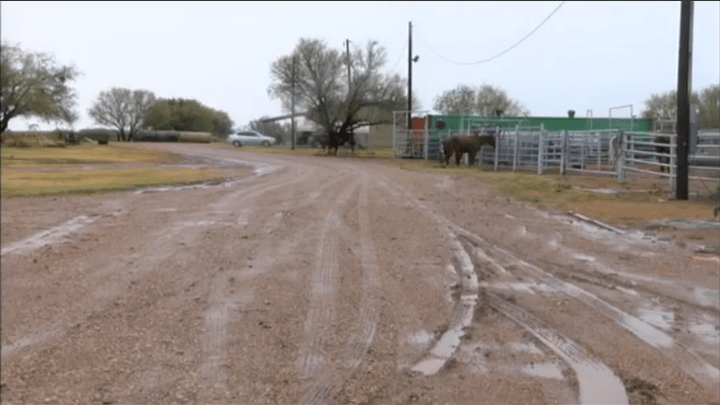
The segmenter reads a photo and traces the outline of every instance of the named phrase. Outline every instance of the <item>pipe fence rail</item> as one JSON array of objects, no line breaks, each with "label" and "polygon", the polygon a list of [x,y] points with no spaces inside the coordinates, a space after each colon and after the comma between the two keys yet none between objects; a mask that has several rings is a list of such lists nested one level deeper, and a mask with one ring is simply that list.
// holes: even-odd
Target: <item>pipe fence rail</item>
[{"label": "pipe fence rail", "polygon": [[[468,134],[482,130],[494,132],[496,137],[496,147],[484,145],[477,156],[476,164],[490,166],[495,170],[537,170],[538,175],[550,171],[562,173],[587,173],[614,176],[621,182],[632,181],[635,172],[668,178],[670,187],[674,190],[676,177],[676,135],[667,133],[628,131],[612,129],[577,131],[546,131],[543,126],[535,127],[523,126],[518,122],[507,122],[493,127],[483,126],[481,120],[463,122],[463,131],[439,130],[419,130],[395,129],[393,136],[394,156],[399,157],[441,161],[443,153],[442,142],[446,137],[457,134]],[[705,182],[720,182],[720,130],[699,130],[697,149],[688,157],[690,174],[689,179]]]}]

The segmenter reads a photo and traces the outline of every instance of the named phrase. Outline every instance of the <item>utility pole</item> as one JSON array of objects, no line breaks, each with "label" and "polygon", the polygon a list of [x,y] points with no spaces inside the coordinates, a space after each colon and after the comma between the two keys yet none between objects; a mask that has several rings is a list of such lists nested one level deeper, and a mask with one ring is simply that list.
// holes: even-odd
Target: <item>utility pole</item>
[{"label": "utility pole", "polygon": [[348,79],[348,117],[350,121],[350,141],[351,147],[354,153],[354,144],[355,144],[354,140],[353,119],[351,111],[352,111],[352,107],[350,103],[351,99],[350,95],[352,90],[351,81],[352,83],[351,76],[351,72],[350,57],[349,46],[350,40],[346,38],[346,55],[347,59]]},{"label": "utility pole", "polygon": [[291,93],[292,91],[291,98],[291,150],[295,150],[295,86],[296,64],[296,57],[297,56],[293,55],[292,63],[291,84]]},{"label": "utility pole", "polygon": [[412,108],[412,22],[409,22],[409,31],[408,54],[408,111],[407,120],[408,130],[409,132],[412,128],[411,114]]},{"label": "utility pole", "polygon": [[677,165],[675,199],[680,200],[688,200],[688,181],[689,177],[688,158],[690,131],[690,109],[689,96],[691,92],[692,50],[693,10],[693,1],[687,0],[681,0],[681,7],[678,74],[677,97],[677,134],[676,159]]}]

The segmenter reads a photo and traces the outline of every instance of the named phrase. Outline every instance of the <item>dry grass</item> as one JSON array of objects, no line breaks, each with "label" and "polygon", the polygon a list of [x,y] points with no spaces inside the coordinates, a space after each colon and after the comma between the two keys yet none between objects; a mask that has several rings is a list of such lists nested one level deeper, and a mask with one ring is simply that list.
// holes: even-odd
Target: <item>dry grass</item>
[{"label": "dry grass", "polygon": [[[717,203],[713,198],[694,197],[688,201],[676,201],[668,188],[666,179],[649,176],[636,178],[632,182],[618,183],[614,177],[573,174],[563,176],[556,174],[538,175],[532,172],[513,172],[452,166],[445,168],[434,162],[416,161],[400,161],[396,163],[400,168],[475,177],[493,185],[496,193],[541,207],[566,211],[574,211],[606,221],[632,223],[663,219],[713,219],[713,209]],[[603,194],[593,190],[604,190],[614,190],[616,194]]]},{"label": "dry grass", "polygon": [[149,163],[165,161],[172,158],[164,153],[134,148],[128,145],[112,143],[108,145],[84,144],[62,148],[19,148],[3,146],[0,152],[0,160],[4,169],[9,167],[90,164],[129,163]]},{"label": "dry grass", "polygon": [[[2,168],[1,193],[3,198],[72,194],[88,194],[131,189],[150,186],[187,184],[215,180],[238,175],[241,171],[233,170],[158,168],[147,167],[148,164],[179,162],[180,157],[160,152],[138,149],[129,144],[112,144],[104,146],[88,144],[62,148],[15,148],[3,146],[1,153]],[[75,169],[74,165],[93,166]]]},{"label": "dry grass", "polygon": [[57,172],[36,171],[32,172],[14,172],[8,173],[4,170],[2,174],[2,196],[6,198],[74,194],[91,194],[112,191],[127,190],[150,186],[176,185],[218,180],[224,177],[218,171],[209,169],[120,169],[118,170],[69,170]]},{"label": "dry grass", "polygon": [[33,148],[64,147],[66,146],[65,142],[59,138],[58,134],[53,132],[30,132],[24,131],[22,132],[6,132],[2,133],[2,144],[3,148],[7,147],[14,148]]}]

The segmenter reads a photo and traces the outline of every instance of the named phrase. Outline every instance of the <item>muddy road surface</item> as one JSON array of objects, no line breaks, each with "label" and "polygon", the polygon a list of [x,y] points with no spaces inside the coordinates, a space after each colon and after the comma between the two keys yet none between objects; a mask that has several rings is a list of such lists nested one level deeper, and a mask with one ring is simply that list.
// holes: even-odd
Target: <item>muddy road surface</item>
[{"label": "muddy road surface", "polygon": [[652,234],[630,229],[611,229],[558,212],[548,212],[495,195],[478,179],[401,170],[380,161],[330,157],[272,155],[186,144],[149,144],[142,146],[185,154],[193,164],[248,168],[247,175],[225,183],[86,196],[11,199],[2,201],[2,404],[572,404],[718,404],[720,373],[720,305],[718,263],[714,257],[699,257],[694,246],[702,242],[717,244],[717,230],[681,241],[670,232]]}]

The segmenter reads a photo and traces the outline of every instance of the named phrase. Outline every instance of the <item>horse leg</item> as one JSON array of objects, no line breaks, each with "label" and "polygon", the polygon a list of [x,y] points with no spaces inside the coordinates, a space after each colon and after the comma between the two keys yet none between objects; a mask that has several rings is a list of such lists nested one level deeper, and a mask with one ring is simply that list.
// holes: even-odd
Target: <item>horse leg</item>
[{"label": "horse leg", "polygon": [[468,152],[468,162],[469,166],[474,166],[475,162],[476,154],[478,152],[470,150],[472,151]]},{"label": "horse leg", "polygon": [[455,152],[456,164],[458,166],[460,166],[460,162],[463,155],[464,154],[458,151],[457,151]]}]

